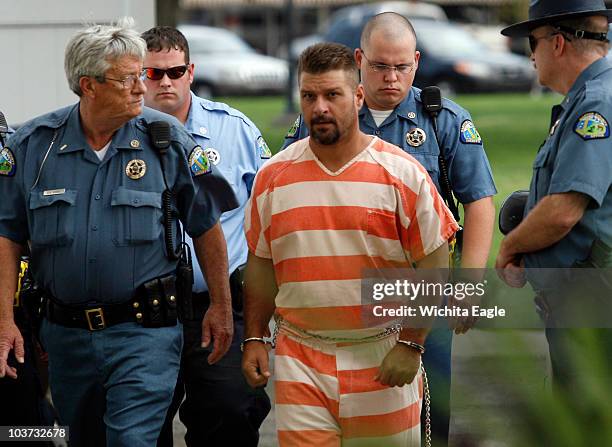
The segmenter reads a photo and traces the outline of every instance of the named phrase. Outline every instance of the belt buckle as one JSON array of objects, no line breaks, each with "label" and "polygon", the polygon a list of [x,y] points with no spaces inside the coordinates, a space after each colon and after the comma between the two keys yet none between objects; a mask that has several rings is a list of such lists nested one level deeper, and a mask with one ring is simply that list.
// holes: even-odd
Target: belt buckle
[{"label": "belt buckle", "polygon": [[90,309],[85,310],[85,314],[88,325],[90,331],[97,331],[106,328],[106,325],[102,308],[98,308]]}]

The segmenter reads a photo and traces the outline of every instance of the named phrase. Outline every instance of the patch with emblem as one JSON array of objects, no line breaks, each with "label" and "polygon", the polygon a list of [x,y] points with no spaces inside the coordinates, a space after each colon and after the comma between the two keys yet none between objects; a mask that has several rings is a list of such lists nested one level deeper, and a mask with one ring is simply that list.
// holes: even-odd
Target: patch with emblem
[{"label": "patch with emblem", "polygon": [[132,180],[136,180],[141,178],[145,175],[146,171],[146,164],[144,160],[137,159],[133,159],[127,163],[125,171],[127,176]]},{"label": "patch with emblem", "polygon": [[272,155],[271,151],[264,139],[263,136],[259,136],[257,140],[257,145],[259,152],[260,158],[265,159],[269,159]]},{"label": "patch with emblem", "polygon": [[214,165],[217,166],[220,161],[220,154],[216,149],[212,148],[206,148],[205,151],[209,161]]},{"label": "patch with emblem", "polygon": [[461,124],[460,133],[460,141],[465,144],[481,144],[482,140],[480,135],[476,129],[475,126],[471,120],[466,120]]},{"label": "patch with emblem", "polygon": [[195,177],[206,174],[211,172],[212,168],[209,160],[206,153],[200,146],[196,146],[191,152],[189,158],[189,164],[191,172],[193,177]]},{"label": "patch with emblem", "polygon": [[605,118],[600,114],[596,112],[589,112],[581,115],[574,127],[574,132],[578,134],[583,140],[599,139],[608,138],[610,134],[610,130],[609,125]]},{"label": "patch with emblem", "polygon": [[8,147],[3,147],[5,148],[0,149],[0,176],[12,177],[15,174],[16,166],[14,155]]},{"label": "patch with emblem", "polygon": [[411,130],[406,134],[406,141],[410,146],[414,147],[418,147],[422,145],[426,141],[427,137],[425,131],[419,128],[415,128]]},{"label": "patch with emblem", "polygon": [[293,124],[287,133],[286,138],[294,138],[299,132],[301,121],[301,116],[298,116]]}]

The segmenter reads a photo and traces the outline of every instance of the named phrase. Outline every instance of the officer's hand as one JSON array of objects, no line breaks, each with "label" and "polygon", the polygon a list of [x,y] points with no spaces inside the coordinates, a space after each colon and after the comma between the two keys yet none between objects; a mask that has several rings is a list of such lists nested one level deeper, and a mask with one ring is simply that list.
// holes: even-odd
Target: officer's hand
[{"label": "officer's hand", "polygon": [[15,368],[8,365],[7,361],[10,350],[13,349],[16,358],[19,363],[24,363],[24,358],[25,354],[24,349],[24,343],[23,338],[19,330],[13,320],[0,320],[0,378],[7,376],[14,379],[17,379],[17,373]]},{"label": "officer's hand", "polygon": [[524,266],[524,262],[522,258],[505,256],[501,249],[497,258],[495,267],[498,275],[505,283],[511,287],[518,288],[522,288],[526,283],[526,278]]},{"label": "officer's hand", "polygon": [[384,385],[401,387],[412,382],[419,370],[421,361],[421,356],[419,352],[405,345],[398,343],[389,352],[384,359],[375,378],[375,380]]},{"label": "officer's hand", "polygon": [[269,370],[269,364],[268,345],[257,341],[253,341],[245,344],[242,360],[242,371],[248,384],[254,388],[265,386],[271,376],[271,372]]},{"label": "officer's hand", "polygon": [[227,305],[220,303],[211,303],[202,321],[202,335],[201,346],[204,348],[208,347],[212,338],[213,344],[213,350],[207,359],[209,364],[213,364],[219,361],[227,352],[231,345],[233,334],[233,322],[231,305]]}]

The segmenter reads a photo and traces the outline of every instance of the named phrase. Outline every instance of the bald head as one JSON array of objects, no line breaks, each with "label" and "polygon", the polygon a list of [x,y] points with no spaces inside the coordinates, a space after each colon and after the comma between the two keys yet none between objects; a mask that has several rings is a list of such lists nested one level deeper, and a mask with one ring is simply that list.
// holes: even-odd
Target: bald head
[{"label": "bald head", "polygon": [[385,40],[392,42],[396,42],[405,39],[408,35],[413,42],[416,49],[416,34],[412,25],[404,16],[393,12],[386,12],[375,15],[367,22],[362,32],[360,42],[360,46],[363,50],[367,51],[373,35],[380,35]]}]

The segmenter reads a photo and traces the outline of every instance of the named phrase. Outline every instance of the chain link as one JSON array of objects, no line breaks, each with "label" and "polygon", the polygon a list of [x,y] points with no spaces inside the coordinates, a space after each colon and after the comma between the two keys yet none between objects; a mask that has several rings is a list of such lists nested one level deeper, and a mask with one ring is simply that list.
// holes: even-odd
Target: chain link
[{"label": "chain link", "polygon": [[275,347],[277,336],[282,326],[285,326],[288,330],[306,338],[310,338],[327,343],[365,343],[380,340],[401,331],[402,325],[398,324],[385,328],[382,332],[369,336],[358,338],[347,338],[326,336],[309,332],[293,325],[287,322],[279,316],[275,315],[276,326],[274,332],[272,342],[272,347]]},{"label": "chain link", "polygon": [[431,415],[430,406],[431,402],[430,393],[427,375],[423,363],[421,363],[421,368],[423,376],[424,392],[425,416],[425,426],[424,430],[425,434],[425,438],[424,447],[431,447]]}]

